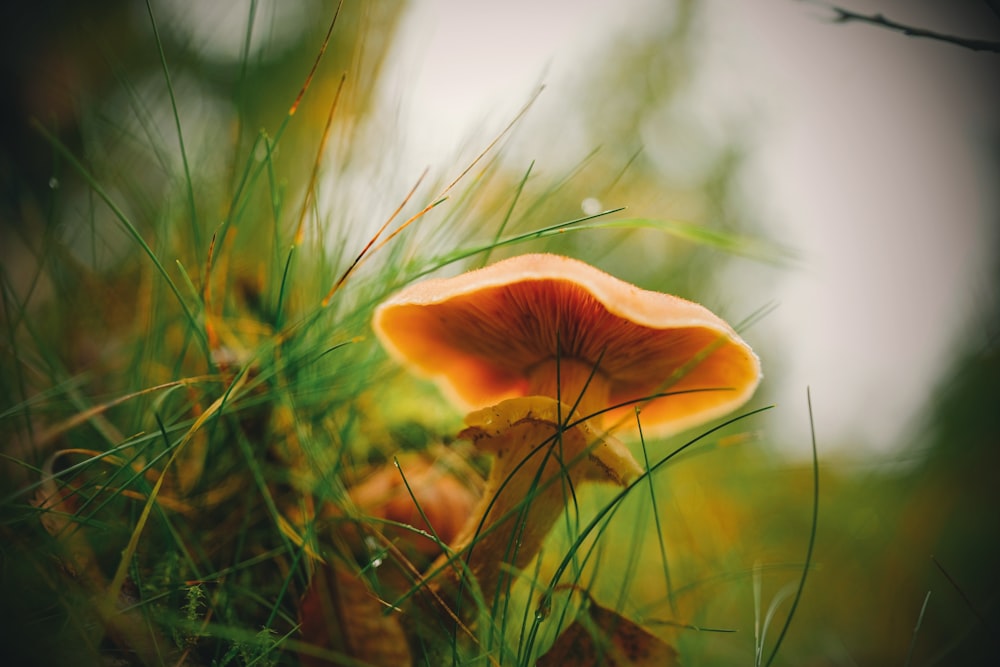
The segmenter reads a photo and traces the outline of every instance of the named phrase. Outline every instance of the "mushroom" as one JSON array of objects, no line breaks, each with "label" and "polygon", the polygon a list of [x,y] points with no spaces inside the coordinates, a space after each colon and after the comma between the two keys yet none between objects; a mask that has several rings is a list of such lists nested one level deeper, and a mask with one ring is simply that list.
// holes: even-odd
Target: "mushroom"
[{"label": "mushroom", "polygon": [[639,289],[580,261],[552,254],[525,254],[450,278],[425,280],[399,292],[377,307],[372,324],[384,347],[398,361],[420,375],[434,380],[459,406],[476,410],[516,396],[545,395],[573,405],[582,416],[597,418],[599,428],[628,420],[636,405],[641,406],[643,431],[662,435],[689,428],[732,411],[751,397],[760,381],[759,359],[727,323],[702,306],[672,295]]},{"label": "mushroom", "polygon": [[[451,278],[425,280],[402,290],[375,308],[373,328],[390,355],[419,375],[432,379],[459,405],[472,410],[460,435],[496,455],[480,504],[455,543],[488,603],[503,589],[501,561],[521,570],[538,552],[543,538],[564,508],[567,490],[560,477],[572,484],[596,480],[624,486],[643,472],[630,451],[608,431],[627,422],[639,406],[644,432],[674,433],[731,411],[751,397],[760,379],[759,359],[729,325],[701,305],[670,295],[637,288],[578,260],[550,254],[526,254]],[[458,566],[446,567],[447,554],[436,564],[450,573],[450,583],[438,584],[445,601],[454,601],[455,583],[465,581]]]}]

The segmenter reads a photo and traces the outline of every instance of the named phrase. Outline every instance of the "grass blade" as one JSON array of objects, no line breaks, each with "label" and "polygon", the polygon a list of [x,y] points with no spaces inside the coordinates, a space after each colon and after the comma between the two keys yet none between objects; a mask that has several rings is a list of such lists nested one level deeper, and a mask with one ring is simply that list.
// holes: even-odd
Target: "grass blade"
[{"label": "grass blade", "polygon": [[765,664],[769,667],[775,658],[786,635],[792,619],[799,604],[809,570],[811,566],[817,531],[818,521],[819,493],[819,468],[814,421],[811,398],[811,393],[807,388],[807,401],[810,425],[813,473],[813,503],[810,535],[804,564],[800,581],[784,624],[778,636],[769,658]]}]

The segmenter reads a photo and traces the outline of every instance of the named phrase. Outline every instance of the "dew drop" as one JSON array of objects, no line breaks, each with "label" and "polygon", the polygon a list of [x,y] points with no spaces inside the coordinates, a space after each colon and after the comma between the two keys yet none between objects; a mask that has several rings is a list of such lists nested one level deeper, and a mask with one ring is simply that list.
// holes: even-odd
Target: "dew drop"
[{"label": "dew drop", "polygon": [[[378,544],[374,538],[370,536],[366,536],[364,540],[366,548],[371,552],[377,552]],[[384,560],[380,555],[377,555],[369,561],[369,565],[373,568],[378,568],[383,564]]]},{"label": "dew drop", "polygon": [[544,594],[540,599],[534,615],[536,622],[544,621],[549,615],[551,611],[551,598],[548,594]]},{"label": "dew drop", "polygon": [[[260,141],[256,146],[254,150],[254,159],[258,162],[264,162],[268,157],[268,148],[264,141]],[[273,156],[273,150],[272,153]]]},{"label": "dew drop", "polygon": [[601,212],[603,207],[600,201],[597,198],[591,197],[583,199],[580,205],[583,213],[587,215],[595,215]]}]

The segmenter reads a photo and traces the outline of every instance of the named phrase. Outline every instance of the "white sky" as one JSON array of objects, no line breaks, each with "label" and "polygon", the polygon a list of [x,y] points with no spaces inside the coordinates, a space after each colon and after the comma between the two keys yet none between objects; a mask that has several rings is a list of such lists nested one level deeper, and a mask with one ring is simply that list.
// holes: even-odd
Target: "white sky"
[{"label": "white sky", "polygon": [[[968,309],[993,290],[987,252],[997,246],[991,223],[999,214],[989,153],[997,138],[997,105],[981,74],[1000,59],[861,25],[831,25],[817,6],[790,0],[708,1],[703,74],[690,102],[709,122],[728,123],[754,118],[755,149],[746,184],[774,236],[802,252],[802,269],[785,273],[780,281],[740,276],[749,298],[780,305],[755,331],[782,339],[780,369],[765,378],[780,406],[769,438],[808,454],[805,387],[811,387],[819,437],[826,446],[855,441],[887,455],[901,444],[948,359],[944,356],[973,319]],[[389,70],[405,93],[401,111],[418,129],[409,136],[413,173],[449,162],[459,146],[483,147],[540,82],[556,83],[619,29],[642,29],[642,0],[568,2],[422,0],[407,13]],[[876,8],[890,16],[956,31],[974,31],[987,23],[921,13],[912,3],[884,2]]]}]

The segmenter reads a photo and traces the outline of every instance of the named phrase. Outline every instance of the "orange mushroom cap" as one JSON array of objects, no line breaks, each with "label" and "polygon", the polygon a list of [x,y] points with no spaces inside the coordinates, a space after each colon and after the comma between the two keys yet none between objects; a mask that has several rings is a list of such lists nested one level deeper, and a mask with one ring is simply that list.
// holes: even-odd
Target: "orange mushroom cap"
[{"label": "orange mushroom cap", "polygon": [[[435,380],[450,397],[467,409],[482,408],[512,397],[543,393],[560,384],[553,380],[539,382],[539,369],[550,375],[579,366],[588,369],[583,380],[604,385],[601,409],[617,406],[604,414],[604,423],[635,423],[628,418],[637,404],[641,409],[643,429],[660,433],[680,431],[732,411],[751,397],[761,378],[759,358],[728,324],[701,305],[672,295],[640,289],[580,261],[552,254],[523,254],[454,277],[418,282],[395,294],[376,308],[372,326],[389,354],[419,375]],[[559,396],[563,402],[572,405],[576,396]],[[648,399],[661,391],[671,395]]]}]

